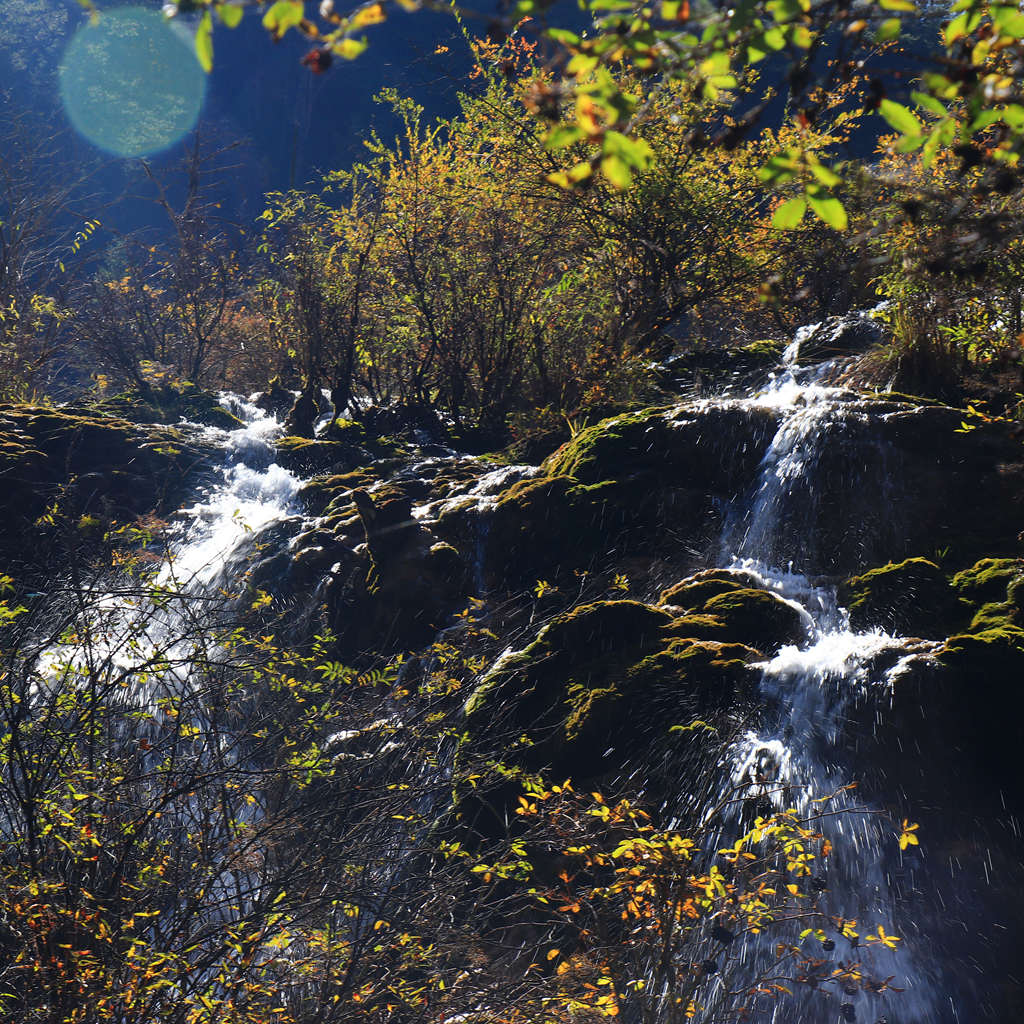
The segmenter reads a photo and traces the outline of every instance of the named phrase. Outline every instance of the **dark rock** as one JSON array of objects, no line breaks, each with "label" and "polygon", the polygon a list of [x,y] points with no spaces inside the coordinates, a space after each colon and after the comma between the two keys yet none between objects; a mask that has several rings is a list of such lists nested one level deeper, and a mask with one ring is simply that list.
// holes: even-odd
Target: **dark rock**
[{"label": "dark rock", "polygon": [[706,601],[720,594],[734,590],[760,586],[759,582],[754,575],[741,570],[713,569],[694,574],[662,591],[658,599],[658,605],[673,605],[689,610],[703,607]]},{"label": "dark rock", "polygon": [[812,327],[803,329],[798,340],[794,343],[796,347],[795,360],[801,366],[839,357],[863,352],[885,341],[885,332],[880,322],[858,314],[829,317]]},{"label": "dark rock", "polygon": [[424,442],[440,443],[446,440],[448,435],[438,416],[431,408],[415,403],[408,403],[377,407],[372,407],[360,413],[360,421],[370,435],[381,437],[392,437]]},{"label": "dark rock", "polygon": [[315,424],[321,413],[323,400],[319,389],[311,386],[306,386],[296,399],[285,419],[284,427],[288,434],[303,438],[313,438]]},{"label": "dark rock", "polygon": [[60,522],[88,515],[104,522],[167,510],[195,472],[206,470],[216,453],[206,442],[171,428],[140,425],[93,412],[23,405],[0,405],[0,480],[8,513],[3,534],[4,558],[40,557],[41,549],[30,539],[58,529]]},{"label": "dark rock", "polygon": [[750,481],[770,441],[779,415],[772,410],[727,403],[718,405],[644,410],[607,419],[580,432],[543,463],[548,475],[570,475],[591,484],[610,479],[622,481],[651,478],[661,487],[667,483],[732,496],[740,492]]},{"label": "dark rock", "polygon": [[294,393],[281,385],[280,381],[275,378],[271,383],[267,390],[257,396],[254,403],[261,411],[274,416],[279,420],[283,420],[293,405],[296,397]]},{"label": "dark rock", "polygon": [[132,391],[102,399],[89,407],[80,407],[83,412],[93,411],[141,424],[154,424],[173,425],[182,420],[232,430],[242,426],[242,422],[220,403],[220,398],[187,381],[173,381],[161,385],[153,384],[144,392]]},{"label": "dark rock", "polygon": [[378,479],[373,469],[361,468],[347,473],[317,477],[309,481],[299,489],[297,496],[309,513],[315,515],[323,515],[332,503],[339,499],[351,501],[351,491],[358,487],[366,488],[372,486]]},{"label": "dark rock", "polygon": [[990,558],[982,558],[971,567],[956,573],[952,579],[952,585],[961,596],[973,603],[1000,601],[1008,597],[1008,588],[1016,581],[1024,580],[1024,559],[1016,558]]},{"label": "dark rock", "polygon": [[662,645],[661,628],[672,620],[666,613],[635,601],[602,601],[579,607],[555,617],[523,651],[500,660],[466,702],[467,727],[481,744],[501,743],[504,736],[527,735],[530,746],[517,754],[522,762],[535,768],[550,762],[557,774],[569,770],[575,779],[602,771],[604,750],[610,745],[629,746],[631,741],[650,727],[651,695],[624,682],[628,668]]},{"label": "dark rock", "polygon": [[724,635],[734,642],[756,648],[766,654],[774,654],[784,645],[801,643],[807,636],[805,619],[799,610],[775,594],[768,591],[749,588],[726,591],[708,600],[702,608],[705,613],[721,619],[724,623]]},{"label": "dark rock", "polygon": [[373,457],[366,450],[342,441],[325,440],[296,436],[284,436],[276,442],[277,461],[285,468],[304,475],[325,474],[337,475],[349,472],[370,462]]},{"label": "dark rock", "polygon": [[928,638],[944,638],[965,618],[966,608],[958,599],[946,576],[935,563],[923,558],[910,558],[898,563],[891,563],[845,581],[839,589],[839,599],[849,610],[851,627],[858,630],[882,628],[891,633]]}]

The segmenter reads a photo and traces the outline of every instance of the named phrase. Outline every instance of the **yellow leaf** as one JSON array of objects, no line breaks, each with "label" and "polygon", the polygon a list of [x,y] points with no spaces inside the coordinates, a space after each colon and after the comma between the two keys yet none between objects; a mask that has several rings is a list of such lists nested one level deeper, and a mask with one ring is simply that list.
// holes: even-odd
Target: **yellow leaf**
[{"label": "yellow leaf", "polygon": [[350,28],[357,29],[383,22],[386,20],[386,13],[382,4],[378,2],[372,4],[357,11],[352,17],[350,21]]}]

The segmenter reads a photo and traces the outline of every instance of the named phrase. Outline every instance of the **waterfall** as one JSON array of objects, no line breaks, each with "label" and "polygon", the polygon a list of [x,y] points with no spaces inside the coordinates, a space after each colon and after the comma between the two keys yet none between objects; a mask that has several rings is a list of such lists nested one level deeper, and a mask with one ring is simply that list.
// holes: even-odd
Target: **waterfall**
[{"label": "waterfall", "polygon": [[67,640],[57,642],[37,657],[37,675],[57,687],[80,670],[131,681],[122,700],[147,707],[162,694],[174,694],[188,685],[189,667],[199,651],[194,644],[207,644],[205,603],[215,607],[238,581],[225,580],[227,562],[249,544],[253,534],[288,515],[301,481],[274,461],[273,439],[282,431],[278,422],[250,403],[230,394],[221,399],[244,424],[235,430],[189,425],[225,451],[223,463],[215,472],[212,483],[202,489],[193,505],[182,508],[171,525],[168,545],[159,568],[146,580],[98,581],[83,597],[85,622]]},{"label": "waterfall", "polygon": [[[819,384],[820,371],[800,371],[791,363],[798,345],[793,343],[783,372],[764,390],[745,400],[749,405],[779,409],[782,416],[751,493],[727,516],[722,545],[722,564],[754,574],[766,586],[803,611],[808,637],[803,645],[785,647],[760,666],[764,720],[732,743],[721,763],[721,793],[710,801],[708,810],[721,804],[726,793],[737,792],[778,812],[793,807],[802,818],[814,813],[816,802],[831,800],[821,828],[835,851],[821,867],[819,909],[829,917],[856,920],[861,939],[881,925],[897,935],[902,901],[911,887],[909,858],[900,853],[891,823],[858,795],[846,727],[859,704],[884,703],[901,673],[923,652],[881,631],[854,633],[832,587],[807,578],[815,569],[812,535],[815,464],[834,427],[847,415],[845,391]],[[800,986],[793,999],[777,1007],[770,1020],[801,1022],[844,1020],[870,1021],[883,1020],[930,1024],[962,1020],[942,996],[942,985],[933,968],[925,969],[908,941],[893,950],[874,948],[871,953],[871,978],[878,983],[892,976],[892,986],[905,991],[878,993],[850,986],[841,997],[826,1000],[809,985]],[[837,932],[826,948],[811,935],[803,942],[808,954],[836,965],[858,960],[862,951]],[[733,802],[711,829],[736,835],[743,832],[740,806]],[[753,936],[734,952],[743,964],[765,956],[765,944]]]}]

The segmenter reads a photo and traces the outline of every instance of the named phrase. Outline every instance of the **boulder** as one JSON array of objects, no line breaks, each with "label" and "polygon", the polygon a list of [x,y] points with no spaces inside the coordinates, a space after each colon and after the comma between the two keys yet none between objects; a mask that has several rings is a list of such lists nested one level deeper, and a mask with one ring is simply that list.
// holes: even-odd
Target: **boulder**
[{"label": "boulder", "polygon": [[808,365],[843,356],[861,353],[885,341],[885,330],[879,321],[855,313],[839,316],[831,316],[817,324],[801,329],[787,353],[791,359],[800,365]]},{"label": "boulder", "polygon": [[726,591],[707,600],[703,606],[704,613],[720,619],[724,622],[723,634],[734,643],[757,649],[767,655],[772,655],[784,646],[801,643],[807,636],[806,614],[771,591],[751,588],[740,588]]},{"label": "boulder", "polygon": [[719,569],[711,569],[695,574],[663,590],[658,599],[658,605],[671,605],[691,610],[703,607],[706,601],[720,594],[739,589],[759,586],[759,582],[753,574],[741,570]]},{"label": "boulder", "polygon": [[[142,424],[174,425],[183,420],[229,430],[240,428],[243,422],[221,404],[220,398],[188,381],[173,381],[162,384],[152,384],[143,392],[133,390],[97,401],[91,407],[92,411]],[[82,411],[89,411],[85,406]]]},{"label": "boulder", "polygon": [[774,432],[778,417],[777,411],[736,402],[702,406],[680,406],[670,409],[648,409],[616,416],[581,431],[546,460],[543,467],[549,475],[571,475],[583,483],[597,483],[603,480],[651,480],[655,486],[680,485],[731,497],[743,490],[751,481]]},{"label": "boulder", "polygon": [[503,738],[526,737],[527,746],[516,755],[518,760],[534,769],[550,762],[557,774],[568,770],[575,779],[602,771],[604,752],[617,730],[617,742],[625,744],[646,713],[637,693],[624,684],[629,668],[663,645],[662,628],[672,620],[667,613],[635,601],[619,600],[583,605],[555,617],[522,652],[499,659],[466,703],[467,727],[478,743],[503,745]]},{"label": "boulder", "polygon": [[999,558],[987,557],[981,559],[969,568],[956,573],[952,578],[952,586],[961,597],[973,603],[999,601],[1007,598],[1008,590],[1011,585],[1024,579],[1024,558]]},{"label": "boulder", "polygon": [[136,424],[94,412],[26,405],[0,405],[0,480],[8,513],[3,534],[3,558],[40,556],[35,540],[68,519],[95,518],[101,523],[155,511],[161,513],[167,510],[195,472],[205,471],[215,457],[215,450],[202,439],[171,428]]},{"label": "boulder", "polygon": [[286,436],[277,440],[275,445],[278,464],[292,471],[307,476],[345,474],[372,461],[372,455],[367,451],[348,442],[295,436]]},{"label": "boulder", "polygon": [[942,570],[932,561],[917,556],[872,569],[861,575],[849,578],[839,587],[839,598],[849,611],[851,626],[857,630],[881,628],[891,633],[932,639],[945,638],[964,618],[968,608],[959,599]]}]

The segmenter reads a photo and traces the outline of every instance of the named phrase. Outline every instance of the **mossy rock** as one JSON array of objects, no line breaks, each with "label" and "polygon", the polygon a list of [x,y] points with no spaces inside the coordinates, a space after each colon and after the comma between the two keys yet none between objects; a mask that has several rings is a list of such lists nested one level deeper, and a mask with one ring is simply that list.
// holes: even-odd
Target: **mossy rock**
[{"label": "mossy rock", "polygon": [[974,679],[999,679],[1001,684],[1012,679],[1017,686],[1024,677],[1024,628],[1012,625],[995,627],[976,632],[951,636],[937,655],[939,662]]},{"label": "mossy rock", "polygon": [[625,600],[599,602],[579,607],[555,617],[525,650],[500,660],[468,700],[466,707],[468,729],[478,742],[494,742],[495,732],[527,736],[529,745],[516,755],[525,766],[535,769],[549,763],[577,777],[599,769],[607,728],[612,724],[613,712],[632,700],[623,682],[631,665],[662,645],[661,629],[672,620],[666,613],[638,602]]},{"label": "mossy rock", "polygon": [[243,422],[221,405],[219,397],[187,381],[176,381],[150,387],[149,392],[130,391],[98,401],[93,405],[97,411],[138,423],[173,425],[184,419],[191,422],[232,430],[243,426]]},{"label": "mossy rock", "polygon": [[683,405],[667,409],[651,408],[612,417],[583,430],[549,457],[542,466],[547,475],[569,475],[588,485],[610,479],[644,486],[653,492],[679,486],[729,499],[750,485],[777,426],[778,410],[720,403],[701,406]]},{"label": "mossy rock", "polygon": [[650,691],[656,686],[661,687],[670,682],[677,688],[685,684],[692,694],[699,694],[703,708],[723,708],[731,706],[742,681],[745,693],[757,675],[748,671],[748,666],[761,658],[760,652],[746,645],[709,640],[681,638],[671,640],[667,648],[645,658],[628,671],[626,681],[631,690],[639,688],[644,691]]},{"label": "mossy rock", "polygon": [[438,521],[435,530],[464,550],[475,546],[485,577],[499,587],[530,585],[539,578],[552,578],[560,571],[589,563],[596,553],[604,553],[613,543],[621,549],[623,532],[633,527],[645,507],[629,487],[610,480],[587,486],[568,476],[522,479],[493,499],[469,498],[448,508]]},{"label": "mossy rock", "polygon": [[643,461],[639,457],[642,452],[651,448],[658,436],[664,432],[664,408],[652,408],[613,417],[580,431],[547,459],[543,465],[549,476],[572,476],[582,481],[592,483],[631,475]]},{"label": "mossy rock", "polygon": [[45,532],[42,513],[53,508],[79,522],[98,518],[102,521],[166,509],[194,470],[204,468],[215,455],[214,447],[170,428],[141,425],[89,411],[22,405],[0,405],[0,484],[4,491],[8,511],[2,545],[18,556],[39,554],[24,547],[24,538]]},{"label": "mossy rock", "polygon": [[741,570],[713,569],[694,574],[663,590],[658,599],[658,605],[672,605],[688,609],[701,608],[711,598],[730,591],[758,586],[758,580],[751,574]]},{"label": "mossy rock", "polygon": [[721,619],[724,623],[723,636],[733,642],[754,648],[766,654],[774,654],[783,646],[801,643],[807,636],[806,619],[798,609],[772,592],[750,588],[740,588],[727,591],[711,598],[703,606],[703,613]]},{"label": "mossy rock", "polygon": [[359,444],[365,441],[367,437],[367,431],[362,424],[354,420],[341,417],[337,417],[329,424],[325,433],[327,439],[337,441],[344,441],[351,444]]},{"label": "mossy rock", "polygon": [[372,486],[378,479],[373,469],[361,468],[346,473],[317,477],[304,484],[299,490],[297,496],[309,512],[314,515],[322,515],[336,498],[349,496],[352,490],[358,487],[366,488]]},{"label": "mossy rock", "polygon": [[845,581],[839,589],[839,599],[849,610],[851,626],[856,629],[882,628],[890,632],[927,638],[944,638],[964,620],[966,609],[961,603],[942,570],[933,562],[924,558],[916,557],[876,568]]},{"label": "mossy rock", "polygon": [[952,585],[960,596],[974,603],[997,602],[1007,597],[1009,588],[1015,581],[1024,580],[1024,559],[1016,558],[990,558],[982,558],[972,566],[955,574],[952,579]]},{"label": "mossy rock", "polygon": [[284,436],[276,441],[277,460],[284,468],[306,475],[347,473],[370,461],[371,456],[364,450],[346,442],[320,439],[310,439],[294,436]]},{"label": "mossy rock", "polygon": [[702,640],[720,640],[728,634],[729,628],[725,620],[718,616],[700,613],[689,613],[673,620],[670,624],[666,626],[664,632],[667,637]]},{"label": "mossy rock", "polygon": [[975,614],[968,629],[968,633],[980,633],[1022,625],[1022,616],[1020,607],[1014,603],[1006,602],[990,602],[983,605]]},{"label": "mossy rock", "polygon": [[782,340],[776,339],[761,339],[742,346],[737,350],[742,356],[750,360],[766,364],[775,364],[781,359],[785,346]]}]

